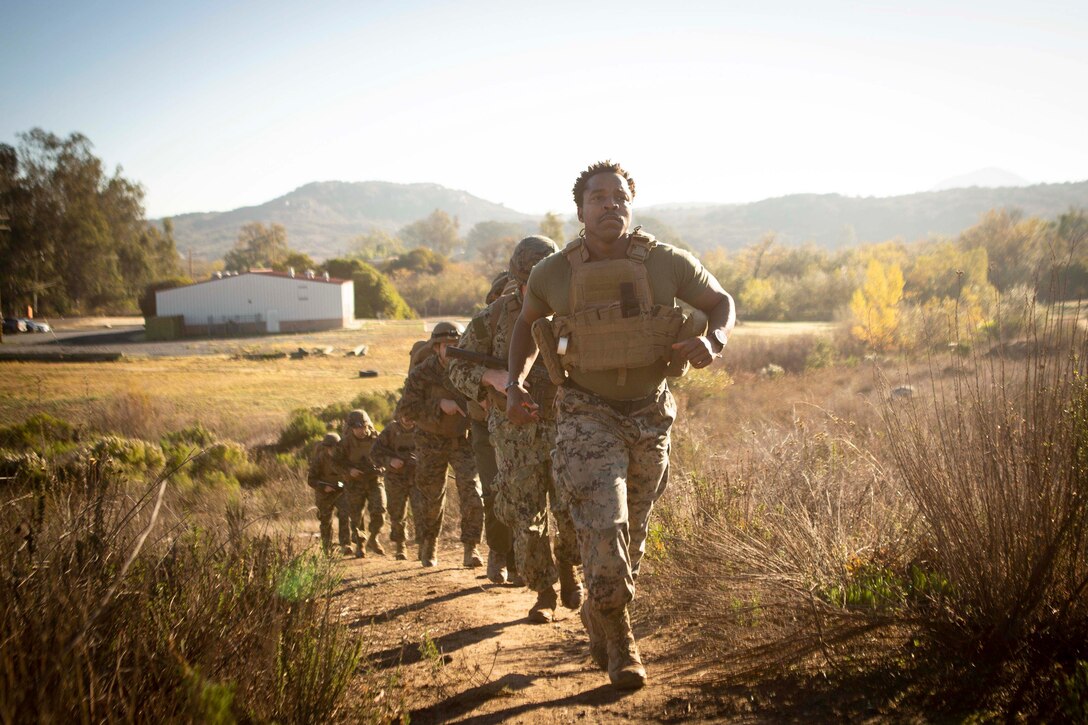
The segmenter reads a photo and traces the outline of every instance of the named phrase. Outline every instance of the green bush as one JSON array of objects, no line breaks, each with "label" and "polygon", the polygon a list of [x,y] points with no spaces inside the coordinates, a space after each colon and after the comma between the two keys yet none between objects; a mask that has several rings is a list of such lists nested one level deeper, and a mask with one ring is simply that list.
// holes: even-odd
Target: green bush
[{"label": "green bush", "polygon": [[360,408],[366,411],[375,425],[381,428],[387,425],[393,418],[393,414],[400,397],[399,391],[385,390],[360,393],[351,401],[350,409]]},{"label": "green bush", "polygon": [[0,447],[19,451],[28,450],[43,452],[50,451],[55,452],[60,448],[71,448],[79,439],[79,430],[67,422],[44,413],[40,413],[32,416],[22,423],[0,427]]},{"label": "green bush", "polygon": [[355,308],[355,318],[411,319],[416,316],[389,279],[374,267],[360,262],[362,268],[351,276],[354,284]]},{"label": "green bush", "polygon": [[42,483],[48,478],[48,469],[45,459],[35,451],[16,451],[0,449],[0,479],[8,479],[0,482],[3,485],[33,484],[37,485]]},{"label": "green bush", "polygon": [[106,436],[96,441],[83,451],[80,457],[92,462],[106,463],[113,471],[127,475],[142,477],[153,475],[162,469],[166,462],[166,457],[157,445],[136,439],[123,438],[118,436]]},{"label": "green bush", "polygon": [[277,446],[282,451],[300,448],[321,438],[326,432],[327,428],[325,423],[311,411],[306,409],[300,409],[292,413],[287,425],[281,433]]}]

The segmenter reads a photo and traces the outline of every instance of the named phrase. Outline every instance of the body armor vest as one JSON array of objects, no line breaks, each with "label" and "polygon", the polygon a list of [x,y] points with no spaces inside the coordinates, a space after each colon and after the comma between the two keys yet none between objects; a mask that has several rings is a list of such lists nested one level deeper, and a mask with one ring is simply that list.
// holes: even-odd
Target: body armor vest
[{"label": "body armor vest", "polygon": [[637,229],[632,233],[626,259],[589,261],[589,252],[581,239],[573,242],[563,251],[571,265],[570,300],[570,315],[556,315],[553,321],[553,332],[560,361],[565,370],[576,369],[586,371],[617,370],[619,385],[625,383],[627,370],[670,361],[672,354],[671,345],[677,341],[685,319],[683,311],[674,305],[655,305],[645,263],[650,250],[656,243],[652,236],[644,235]]},{"label": "body armor vest", "polygon": [[[448,415],[440,412],[438,421],[423,419],[416,421],[416,425],[424,431],[447,438],[461,438],[466,436],[469,426],[469,418],[458,414]],[[444,398],[454,398],[444,386],[438,385],[432,385],[429,390],[428,401],[433,403]]]}]

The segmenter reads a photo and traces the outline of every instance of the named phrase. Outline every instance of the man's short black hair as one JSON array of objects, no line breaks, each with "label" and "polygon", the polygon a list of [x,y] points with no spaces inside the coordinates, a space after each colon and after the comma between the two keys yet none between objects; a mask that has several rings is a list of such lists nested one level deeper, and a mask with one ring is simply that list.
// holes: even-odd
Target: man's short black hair
[{"label": "man's short black hair", "polygon": [[626,180],[633,200],[636,193],[635,183],[633,179],[621,165],[606,159],[591,165],[580,174],[573,187],[573,194],[576,205],[580,210],[582,203],[582,197],[589,180],[593,175],[604,172],[618,174]]}]

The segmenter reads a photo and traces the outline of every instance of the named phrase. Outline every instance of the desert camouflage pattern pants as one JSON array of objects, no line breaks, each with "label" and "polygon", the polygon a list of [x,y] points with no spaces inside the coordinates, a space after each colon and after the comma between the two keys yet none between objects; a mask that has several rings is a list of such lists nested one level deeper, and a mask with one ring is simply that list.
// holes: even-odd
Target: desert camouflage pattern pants
[{"label": "desert camouflage pattern pants", "polygon": [[365,504],[370,516],[369,533],[376,535],[382,527],[386,510],[386,492],[382,483],[374,473],[367,473],[363,478],[350,478],[345,484],[345,491],[336,503],[338,517],[340,545],[348,545],[361,541],[359,532],[364,528],[363,509]]},{"label": "desert camouflage pattern pants", "polygon": [[675,400],[664,385],[650,403],[623,415],[596,396],[564,386],[559,392],[556,448],[553,453],[559,495],[570,514],[577,532],[589,598],[601,611],[625,606],[634,596],[634,585],[645,548],[648,522],[653,505],[667,487],[670,438],[669,434],[676,412]]},{"label": "desert camouflage pattern pants", "polygon": [[[550,455],[556,433],[555,424],[546,422],[524,426],[500,424],[492,434],[498,468],[495,507],[498,517],[508,524],[512,532],[516,565],[530,590],[538,592],[553,589],[558,579],[556,564],[577,564],[580,558],[574,526],[569,512],[560,504],[555,492]],[[556,524],[553,528],[549,520],[549,502]]]},{"label": "desert camouflage pattern pants", "polygon": [[417,453],[416,486],[419,492],[420,510],[413,512],[416,516],[417,536],[437,539],[441,531],[444,511],[447,468],[453,469],[460,507],[461,523],[461,542],[477,545],[481,540],[483,525],[483,508],[481,484],[477,476],[472,448],[468,436],[452,439],[420,431],[416,433]]},{"label": "desert camouflage pattern pants", "polygon": [[484,519],[484,537],[489,548],[501,553],[509,553],[512,548],[512,536],[509,526],[495,513],[495,498],[497,483],[497,454],[492,444],[486,421],[473,420],[470,429],[474,457],[481,482]]},{"label": "desert camouflage pattern pants", "polygon": [[407,505],[410,499],[414,516],[418,516],[416,512],[420,510],[418,491],[414,485],[415,469],[415,464],[406,464],[404,468],[399,470],[391,468],[386,469],[384,480],[388,502],[388,513],[390,521],[390,540],[396,543],[406,541],[406,529]]},{"label": "desert camouflage pattern pants", "polygon": [[314,490],[315,502],[320,528],[320,533],[323,550],[329,552],[332,546],[332,515],[338,500],[342,495],[340,491],[328,492],[320,490]]}]

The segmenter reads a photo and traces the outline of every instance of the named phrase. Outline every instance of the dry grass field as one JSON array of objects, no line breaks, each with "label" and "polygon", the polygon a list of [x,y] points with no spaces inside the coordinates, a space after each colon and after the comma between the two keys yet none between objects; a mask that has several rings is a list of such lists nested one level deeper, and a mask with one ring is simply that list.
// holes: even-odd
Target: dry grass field
[{"label": "dry grass field", "polygon": [[[0,625],[17,648],[0,661],[0,680],[36,668],[43,684],[30,700],[63,683],[53,661],[32,657],[51,630],[35,618],[55,600],[79,601],[63,659],[84,678],[118,678],[113,661],[164,662],[142,682],[164,718],[214,719],[223,713],[289,721],[302,705],[346,719],[442,722],[464,716],[482,720],[597,717],[636,720],[947,720],[1003,718],[1075,719],[1088,705],[1088,497],[1084,495],[1087,403],[1082,328],[1043,330],[1026,356],[949,349],[912,358],[859,355],[830,324],[744,324],[732,338],[723,361],[673,383],[680,411],[673,433],[669,487],[655,511],[632,617],[649,659],[652,686],[628,698],[613,697],[586,658],[584,637],[576,614],[543,631],[523,624],[526,592],[483,584],[450,563],[452,539],[441,554],[446,566],[424,576],[416,563],[378,560],[307,563],[314,529],[299,454],[257,450],[280,439],[294,409],[344,406],[363,392],[396,390],[403,383],[410,345],[427,334],[420,323],[365,323],[360,330],[236,340],[188,341],[113,363],[0,363],[0,427],[45,412],[89,431],[17,459],[46,471],[0,506],[1,525],[38,534],[39,554],[0,539],[3,558],[17,563],[0,581],[37,608],[3,610]],[[204,638],[201,621],[224,582],[201,572],[226,571],[228,589],[239,602],[264,602],[296,654],[274,662],[257,650],[238,662],[164,632]],[[154,478],[183,457],[190,442],[206,450],[165,485],[163,520],[131,577],[151,577],[130,591],[172,591],[170,602],[195,602],[159,620],[143,621],[139,599],[104,610],[90,605],[114,596],[100,571],[116,571],[150,513]],[[95,719],[116,718],[132,697],[121,685],[104,695]],[[192,541],[180,565],[194,576],[157,580],[181,540]],[[276,699],[268,688],[288,666],[307,683]],[[260,640],[250,624],[219,612],[216,627]],[[332,355],[256,360],[248,356],[329,347]],[[126,436],[86,451],[72,447],[109,432]],[[163,696],[156,677],[183,689],[182,704]],[[130,629],[166,646],[161,652],[125,638]],[[111,456],[125,462],[128,484],[106,467]],[[370,347],[362,359],[343,355],[359,343]],[[70,569],[91,553],[103,565]],[[290,535],[286,544],[269,545],[269,535]],[[332,418],[310,418],[317,434]],[[450,532],[458,512],[449,496]]]},{"label": "dry grass field", "polygon": [[[404,382],[411,343],[426,336],[424,321],[367,322],[358,330],[226,340],[200,340],[169,343],[167,355],[153,357],[141,352],[112,363],[0,362],[0,423],[16,422],[41,411],[67,420],[93,423],[129,413],[136,423],[145,422],[150,428],[144,433],[151,437],[198,421],[218,435],[254,445],[278,434],[291,410],[350,400],[363,391],[398,389]],[[319,349],[333,347],[330,355],[313,355],[298,360],[287,358],[252,360],[244,356]],[[369,347],[365,357],[346,356],[346,352],[363,343]],[[376,370],[377,377],[359,378],[360,370]],[[88,328],[102,325],[87,323]]]}]

